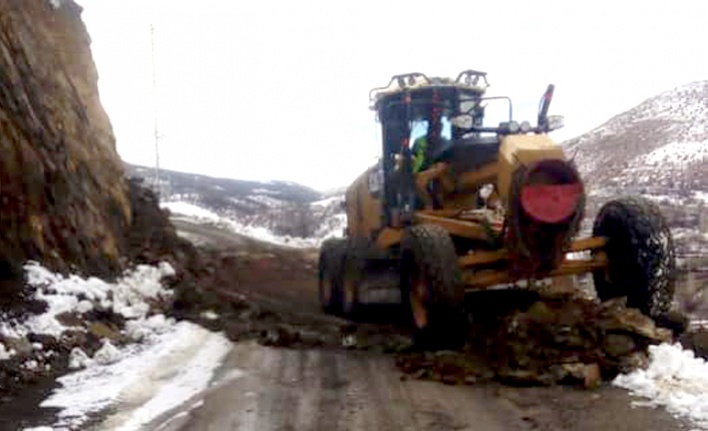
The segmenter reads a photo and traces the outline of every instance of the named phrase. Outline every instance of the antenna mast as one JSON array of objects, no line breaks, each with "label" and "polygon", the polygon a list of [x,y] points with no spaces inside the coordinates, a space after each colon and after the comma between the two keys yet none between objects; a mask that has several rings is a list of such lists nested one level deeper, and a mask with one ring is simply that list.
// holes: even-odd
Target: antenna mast
[{"label": "antenna mast", "polygon": [[154,37],[154,26],[151,22],[150,26],[151,36],[152,64],[153,97],[154,121],[154,130],[155,152],[156,157],[155,162],[154,190],[159,194],[161,188],[160,185],[159,148],[159,142],[158,111],[156,73],[155,48]]}]

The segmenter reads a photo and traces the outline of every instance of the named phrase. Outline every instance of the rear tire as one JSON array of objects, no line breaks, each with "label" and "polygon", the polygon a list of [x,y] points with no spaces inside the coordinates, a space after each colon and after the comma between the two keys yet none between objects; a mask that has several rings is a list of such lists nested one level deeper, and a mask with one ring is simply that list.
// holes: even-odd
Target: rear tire
[{"label": "rear tire", "polygon": [[369,247],[367,242],[359,239],[350,239],[347,245],[344,259],[343,270],[342,305],[342,312],[345,317],[352,319],[358,317],[362,310],[362,305],[360,302],[360,286],[365,276],[367,251]]},{"label": "rear tire", "polygon": [[327,239],[322,245],[320,249],[319,264],[319,295],[320,303],[324,312],[330,314],[336,314],[341,311],[342,301],[342,271],[345,247],[345,241],[338,239]]},{"label": "rear tire", "polygon": [[451,238],[443,228],[433,225],[417,225],[408,229],[402,243],[402,296],[404,305],[408,309],[414,332],[414,343],[423,349],[436,350],[457,350],[465,344],[468,327],[467,317],[464,305],[464,289],[457,254]]},{"label": "rear tire", "polygon": [[604,270],[595,271],[593,275],[596,292],[601,302],[612,298],[626,296],[628,306],[639,309],[643,314],[656,319],[669,311],[674,297],[676,260],[673,240],[671,232],[657,205],[644,198],[636,197],[627,197],[608,202],[601,209],[594,223],[593,236],[601,236],[607,238],[607,244],[604,249],[608,258],[608,267]]}]

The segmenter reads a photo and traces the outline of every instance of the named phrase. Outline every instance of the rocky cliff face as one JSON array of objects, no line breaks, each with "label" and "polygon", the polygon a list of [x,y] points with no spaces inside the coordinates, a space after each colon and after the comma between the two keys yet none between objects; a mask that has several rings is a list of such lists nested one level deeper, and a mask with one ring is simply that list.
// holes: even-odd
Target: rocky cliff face
[{"label": "rocky cliff face", "polygon": [[126,243],[124,231],[130,224],[131,211],[127,184],[123,179],[123,168],[117,152],[110,122],[99,101],[96,70],[90,50],[90,39],[81,18],[81,7],[71,0],[56,1],[34,0],[2,0],[0,7],[0,260],[9,261],[38,260],[55,269],[74,269],[88,274],[109,275],[120,268],[120,256],[124,254]]}]

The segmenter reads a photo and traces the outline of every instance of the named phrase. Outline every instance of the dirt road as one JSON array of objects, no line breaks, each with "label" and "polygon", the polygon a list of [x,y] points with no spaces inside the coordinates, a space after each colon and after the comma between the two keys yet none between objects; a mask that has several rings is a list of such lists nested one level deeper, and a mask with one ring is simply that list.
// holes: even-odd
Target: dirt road
[{"label": "dirt road", "polygon": [[[390,355],[368,351],[350,351],[343,348],[274,348],[247,341],[236,343],[209,389],[149,424],[145,429],[166,431],[189,430],[541,430],[689,430],[691,426],[673,418],[663,410],[632,407],[630,397],[625,391],[605,385],[595,391],[560,387],[519,388],[490,383],[451,386],[436,382],[407,379],[397,370]],[[236,235],[180,222],[178,228],[193,238],[212,243],[225,253],[240,256],[238,275],[226,289],[232,289],[247,296],[324,326],[336,319],[320,313],[317,303],[314,256],[311,252],[285,250],[271,246],[261,246]]]},{"label": "dirt road", "polygon": [[662,411],[632,408],[624,391],[609,387],[589,392],[560,387],[548,388],[512,388],[494,384],[475,386],[450,386],[428,381],[402,380],[387,356],[326,350],[297,350],[262,347],[250,342],[236,345],[209,390],[149,424],[145,429],[165,431],[190,430],[481,430],[491,431],[512,430],[672,430],[687,429]]}]

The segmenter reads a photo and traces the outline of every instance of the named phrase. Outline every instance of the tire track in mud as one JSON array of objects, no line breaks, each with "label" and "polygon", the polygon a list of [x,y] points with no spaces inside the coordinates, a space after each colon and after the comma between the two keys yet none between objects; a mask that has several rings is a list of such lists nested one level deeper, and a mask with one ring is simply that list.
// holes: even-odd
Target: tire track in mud
[{"label": "tire track in mud", "polygon": [[485,389],[472,390],[468,387],[452,387],[433,382],[402,379],[386,356],[363,353],[353,353],[331,350],[295,350],[266,347],[251,342],[237,344],[224,365],[223,375],[236,366],[245,373],[242,377],[212,387],[203,394],[203,405],[196,409],[170,412],[169,417],[188,414],[189,420],[170,423],[164,419],[146,426],[145,430],[159,428],[164,431],[193,430],[327,430],[352,431],[375,430],[484,430],[495,431],[519,429],[523,422],[516,412],[493,399]]}]

